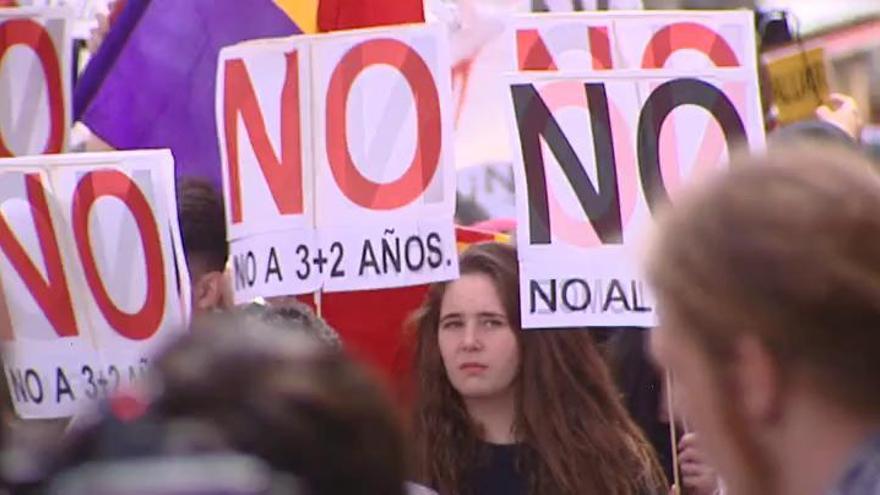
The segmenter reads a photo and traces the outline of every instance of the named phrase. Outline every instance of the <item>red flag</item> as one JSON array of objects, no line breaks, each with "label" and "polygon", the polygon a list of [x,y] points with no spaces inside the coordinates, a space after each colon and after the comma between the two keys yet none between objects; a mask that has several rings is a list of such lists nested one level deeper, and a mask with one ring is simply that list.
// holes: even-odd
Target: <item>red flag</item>
[{"label": "red flag", "polygon": [[422,0],[320,0],[318,8],[318,28],[320,32],[398,24],[424,22],[424,10]]}]

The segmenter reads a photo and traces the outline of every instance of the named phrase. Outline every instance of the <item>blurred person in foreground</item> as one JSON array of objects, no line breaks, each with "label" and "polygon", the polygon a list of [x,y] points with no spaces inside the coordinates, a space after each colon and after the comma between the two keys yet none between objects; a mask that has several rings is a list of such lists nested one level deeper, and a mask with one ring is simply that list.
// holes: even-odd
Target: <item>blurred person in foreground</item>
[{"label": "blurred person in foreground", "polygon": [[[243,313],[206,315],[194,321],[195,329],[160,355],[154,363],[154,395],[139,412],[137,407],[119,407],[111,401],[115,417],[75,434],[66,448],[60,467],[77,467],[88,461],[117,461],[124,458],[230,451],[255,457],[275,472],[294,476],[309,495],[405,494],[406,457],[397,418],[383,392],[367,373],[337,348],[315,338],[313,330],[293,331],[265,321],[262,315]],[[178,425],[176,435],[150,434],[155,429],[167,429],[167,425]],[[307,325],[306,320],[290,321],[288,325]]]},{"label": "blurred person in foreground", "polygon": [[736,159],[727,171],[679,196],[672,207],[660,218],[647,270],[656,294],[661,325],[650,336],[653,356],[677,378],[680,405],[731,495],[872,495],[880,492],[880,331],[880,180],[867,159],[851,150],[826,144],[821,149],[803,144],[796,147],[772,149],[767,156]]}]

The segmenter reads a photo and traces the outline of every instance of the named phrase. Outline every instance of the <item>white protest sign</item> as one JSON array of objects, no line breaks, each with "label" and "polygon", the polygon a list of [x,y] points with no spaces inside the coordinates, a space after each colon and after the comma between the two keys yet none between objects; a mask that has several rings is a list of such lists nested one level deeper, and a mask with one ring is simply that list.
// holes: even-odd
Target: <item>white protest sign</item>
[{"label": "white protest sign", "polygon": [[506,96],[496,89],[504,84],[502,74],[519,70],[577,71],[650,68],[689,69],[729,65],[734,58],[742,67],[754,67],[756,54],[752,13],[748,11],[612,11],[557,14],[514,14],[479,3],[481,15],[470,29],[466,26],[453,34],[453,46],[459,45],[467,55],[453,67],[456,92],[456,167],[463,168],[478,165],[512,162],[513,156],[505,129]]},{"label": "white protest sign", "polygon": [[523,15],[514,17],[509,24],[507,33],[509,46],[515,46],[515,58],[512,62],[519,71],[566,71],[652,69],[695,70],[717,67],[757,67],[757,57],[754,30],[754,14],[747,10],[730,10],[726,11],[631,11],[589,12],[545,15]]},{"label": "white protest sign", "polygon": [[612,71],[598,75],[524,74],[508,78],[511,101],[510,128],[517,153],[514,169],[516,178],[522,319],[524,327],[611,326],[653,326],[656,321],[652,298],[639,271],[636,248],[658,207],[673,197],[683,182],[694,180],[726,164],[732,147],[743,144],[751,150],[764,149],[764,134],[756,71],[752,69],[716,69],[700,73],[650,70]]},{"label": "white protest sign", "polygon": [[514,132],[521,267],[521,297],[525,327],[653,325],[655,321],[652,299],[637,267],[635,247],[657,204],[667,201],[684,180],[692,180],[728,161],[730,145],[743,140],[752,150],[764,147],[763,120],[758,97],[753,13],[747,11],[615,12],[517,16],[508,25],[507,38],[513,52],[511,63],[524,75],[510,80],[515,102],[509,121]]},{"label": "white protest sign", "polygon": [[220,140],[236,303],[256,297],[307,293],[319,290],[338,291],[397,287],[450,279],[458,275],[452,218],[454,207],[454,171],[451,160],[450,74],[445,36],[440,27],[421,25],[251,42],[223,49],[218,74],[217,113]]},{"label": "white protest sign", "polygon": [[324,290],[335,291],[414,285],[455,278],[458,274],[454,230],[455,173],[452,161],[451,81],[449,54],[441,25],[407,27],[380,33],[354,33],[321,38],[313,45],[314,77],[316,94],[315,145],[317,224],[324,251],[340,245],[341,269],[328,274]]},{"label": "white protest sign", "polygon": [[73,38],[87,40],[90,38],[92,30],[98,27],[98,18],[99,14],[107,14],[113,4],[117,4],[115,0],[13,0],[13,4],[24,6],[38,7],[59,6],[64,7],[68,10],[73,21],[72,26],[72,32]]},{"label": "white protest sign", "polygon": [[67,10],[55,8],[0,8],[0,158],[45,153],[60,153],[66,149],[71,121],[71,65],[72,47],[70,31],[71,18]]},{"label": "white protest sign", "polygon": [[313,292],[321,286],[320,272],[311,269],[311,253],[315,251],[314,214],[314,176],[311,156],[312,136],[309,38],[295,38],[245,43],[221,50],[218,68],[216,111],[222,160],[227,229],[233,270],[233,284],[236,303],[246,302],[260,296],[265,297]]},{"label": "white protest sign", "polygon": [[0,336],[4,341],[4,367],[16,412],[23,418],[45,418],[71,416],[84,405],[128,385],[140,377],[156,347],[185,329],[188,314],[189,284],[178,227],[172,156],[167,150],[157,151],[97,153],[0,159],[0,279]]}]

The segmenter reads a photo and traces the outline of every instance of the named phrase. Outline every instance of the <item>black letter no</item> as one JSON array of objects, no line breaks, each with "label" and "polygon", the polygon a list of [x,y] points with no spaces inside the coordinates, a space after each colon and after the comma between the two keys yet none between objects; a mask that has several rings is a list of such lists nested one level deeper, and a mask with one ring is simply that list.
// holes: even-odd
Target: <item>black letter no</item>
[{"label": "black letter no", "polygon": [[542,136],[558,161],[584,212],[589,219],[599,239],[604,243],[622,243],[622,230],[615,156],[606,94],[604,84],[598,83],[584,83],[589,109],[597,170],[598,188],[594,186],[566,136],[533,85],[529,84],[512,85],[511,89],[526,176],[529,212],[530,243],[535,244],[550,244],[551,236],[546,174],[541,145]]},{"label": "black letter no", "polygon": [[720,125],[727,144],[746,139],[745,127],[734,105],[721,90],[710,84],[696,79],[676,79],[662,84],[652,92],[642,109],[639,121],[637,147],[640,177],[651,213],[656,213],[656,208],[668,201],[668,193],[663,180],[660,166],[659,141],[661,129],[665,120],[674,109],[682,105],[696,105],[708,111]]}]

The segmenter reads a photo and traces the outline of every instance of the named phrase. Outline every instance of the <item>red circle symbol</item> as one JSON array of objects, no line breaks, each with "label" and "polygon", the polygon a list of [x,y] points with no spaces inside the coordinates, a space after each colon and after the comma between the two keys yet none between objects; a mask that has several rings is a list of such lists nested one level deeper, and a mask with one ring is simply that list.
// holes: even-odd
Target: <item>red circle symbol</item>
[{"label": "red circle symbol", "polygon": [[[21,45],[31,48],[37,56],[41,63],[45,77],[50,116],[50,130],[48,140],[42,153],[60,153],[63,147],[65,128],[65,109],[63,97],[63,81],[59,64],[51,37],[41,25],[29,19],[14,19],[0,24],[0,62],[11,47]],[[13,155],[7,147],[0,133],[0,157]]]},{"label": "red circle symbol", "polygon": [[[73,195],[72,219],[75,241],[89,287],[101,312],[110,324],[120,335],[133,340],[144,340],[152,336],[158,329],[163,317],[166,294],[162,248],[157,225],[150,206],[142,191],[127,175],[115,170],[99,170],[90,172],[79,181]],[[134,313],[128,313],[121,310],[113,303],[100,277],[91,244],[89,218],[92,207],[98,198],[104,196],[115,197],[124,203],[134,217],[141,239],[146,266],[146,297],[141,309]]]},{"label": "red circle symbol", "polygon": [[[389,210],[402,207],[417,199],[429,185],[438,168],[441,149],[441,119],[439,97],[431,71],[419,54],[406,44],[395,39],[373,39],[355,46],[344,55],[332,74],[327,95],[326,126],[326,149],[332,174],[341,191],[352,201],[362,207],[377,210]],[[357,77],[368,67],[377,64],[383,64],[396,68],[405,78],[412,92],[417,114],[417,141],[414,156],[409,166],[402,176],[389,183],[377,183],[365,177],[356,166],[348,149],[347,124],[347,103],[349,92]]]},{"label": "red circle symbol", "polygon": [[643,57],[642,68],[660,69],[664,67],[669,57],[675,52],[682,49],[693,49],[701,52],[708,56],[717,67],[738,67],[740,63],[733,50],[724,38],[716,32],[706,26],[691,22],[679,22],[665,27],[656,32],[648,44]]}]

